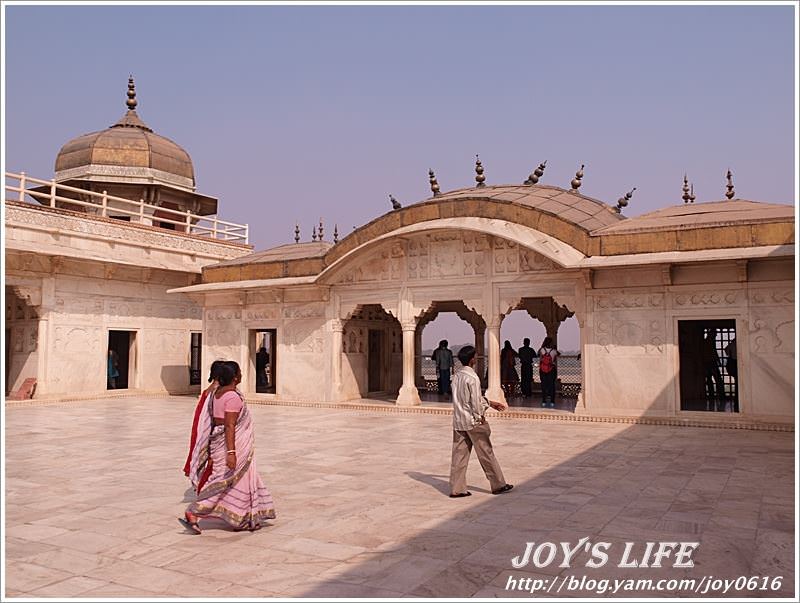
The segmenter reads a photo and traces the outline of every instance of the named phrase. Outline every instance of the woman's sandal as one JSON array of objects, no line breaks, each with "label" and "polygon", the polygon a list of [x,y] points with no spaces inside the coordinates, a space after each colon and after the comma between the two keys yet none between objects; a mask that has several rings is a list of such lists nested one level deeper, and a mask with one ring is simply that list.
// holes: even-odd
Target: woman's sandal
[{"label": "woman's sandal", "polygon": [[179,516],[178,520],[187,530],[195,534],[201,534],[202,532],[199,526],[198,520],[196,518],[192,522],[187,514],[185,517],[181,518]]}]

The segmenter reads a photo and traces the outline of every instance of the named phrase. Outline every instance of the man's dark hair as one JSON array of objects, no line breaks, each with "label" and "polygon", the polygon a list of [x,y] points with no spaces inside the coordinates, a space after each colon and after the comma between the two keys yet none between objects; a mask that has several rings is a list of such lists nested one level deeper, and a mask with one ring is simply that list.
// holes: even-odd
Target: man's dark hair
[{"label": "man's dark hair", "polygon": [[530,343],[530,339],[528,338],[524,338],[523,343],[525,346],[529,346]]},{"label": "man's dark hair", "polygon": [[212,362],[210,369],[210,372],[208,380],[209,383],[216,379],[218,380],[218,374],[219,368],[223,365],[225,361],[221,360],[217,360]]},{"label": "man's dark hair", "polygon": [[459,350],[458,355],[459,360],[463,366],[468,366],[469,362],[474,358],[476,351],[474,346],[470,345],[466,345]]}]

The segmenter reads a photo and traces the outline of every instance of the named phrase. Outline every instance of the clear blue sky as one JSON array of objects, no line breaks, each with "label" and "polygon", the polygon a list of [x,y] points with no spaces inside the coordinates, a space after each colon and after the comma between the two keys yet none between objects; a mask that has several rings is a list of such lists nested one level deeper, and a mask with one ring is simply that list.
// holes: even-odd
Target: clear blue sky
[{"label": "clear blue sky", "polygon": [[58,149],[70,138],[112,125],[124,112],[127,76],[135,75],[141,118],[157,132],[181,144],[193,157],[199,192],[219,197],[221,218],[251,224],[251,239],[257,250],[292,241],[295,221],[300,221],[303,239],[309,241],[311,226],[323,216],[329,239],[336,222],[342,235],[390,209],[388,192],[406,205],[428,197],[427,168],[434,167],[443,190],[472,185],[475,152],[481,155],[488,183],[520,183],[541,160],[549,160],[543,183],[566,187],[580,163],[586,163],[583,193],[612,204],[634,185],[638,189],[626,214],[633,216],[679,202],[684,171],[694,183],[698,202],[723,198],[725,169],[732,168],[738,197],[781,203],[794,203],[795,125],[794,9],[790,6],[364,6],[6,6],[5,65],[6,169],[49,179]]}]

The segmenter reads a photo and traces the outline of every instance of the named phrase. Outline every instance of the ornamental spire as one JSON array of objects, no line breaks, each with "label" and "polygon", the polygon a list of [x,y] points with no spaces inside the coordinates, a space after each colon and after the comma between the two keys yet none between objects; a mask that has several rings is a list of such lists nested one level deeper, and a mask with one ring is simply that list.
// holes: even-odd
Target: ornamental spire
[{"label": "ornamental spire", "polygon": [[475,179],[477,183],[476,187],[481,187],[485,186],[485,181],[486,179],[484,175],[484,169],[478,155],[476,153],[476,160],[475,167],[476,175]]},{"label": "ornamental spire", "polygon": [[323,222],[322,218],[320,218],[318,234],[319,241],[323,241]]},{"label": "ornamental spire", "polygon": [[684,201],[684,203],[689,203],[690,199],[691,200],[687,174],[684,175],[682,190],[683,192],[682,198]]},{"label": "ornamental spire", "polygon": [[571,182],[572,187],[571,192],[577,192],[582,183],[582,179],[584,175],[583,169],[586,165],[582,164],[577,172],[576,171],[575,177]]},{"label": "ornamental spire", "polygon": [[621,213],[623,208],[627,206],[629,202],[632,197],[633,193],[636,189],[636,186],[632,190],[627,193],[622,197],[618,199],[617,206],[614,208],[617,213]]},{"label": "ornamental spire", "polygon": [[129,76],[128,85],[127,98],[126,104],[127,108],[132,111],[135,110],[137,105],[135,88],[134,79],[132,75]]},{"label": "ornamental spire", "polygon": [[312,229],[312,242],[316,242],[317,238],[316,225],[314,225]]},{"label": "ornamental spire", "polygon": [[537,184],[539,180],[542,176],[544,172],[546,165],[547,160],[545,160],[532,172],[524,182],[525,185],[533,185]]},{"label": "ornamental spire", "polygon": [[433,169],[429,169],[429,179],[430,187],[434,197],[440,196],[440,188]]},{"label": "ornamental spire", "polygon": [[725,195],[728,200],[733,199],[735,195],[734,187],[732,177],[732,172],[728,168],[726,175],[727,182]]},{"label": "ornamental spire", "polygon": [[335,224],[334,228],[333,239],[334,244],[337,244],[338,242],[338,224]]},{"label": "ornamental spire", "polygon": [[299,225],[300,224],[296,223],[294,232],[295,234],[294,240],[297,245],[300,241],[300,232]]}]

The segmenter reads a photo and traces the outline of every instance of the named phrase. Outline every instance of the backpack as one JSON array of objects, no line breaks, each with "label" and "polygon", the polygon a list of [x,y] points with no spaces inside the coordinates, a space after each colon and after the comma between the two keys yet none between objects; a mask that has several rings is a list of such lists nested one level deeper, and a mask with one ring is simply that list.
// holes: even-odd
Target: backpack
[{"label": "backpack", "polygon": [[554,362],[549,350],[545,349],[545,353],[540,355],[540,359],[539,368],[540,372],[545,373],[549,373],[553,371],[554,367]]}]

